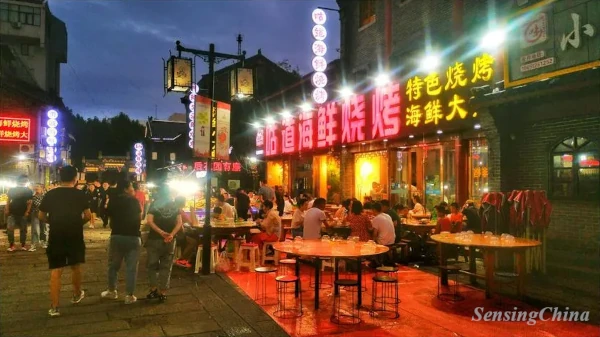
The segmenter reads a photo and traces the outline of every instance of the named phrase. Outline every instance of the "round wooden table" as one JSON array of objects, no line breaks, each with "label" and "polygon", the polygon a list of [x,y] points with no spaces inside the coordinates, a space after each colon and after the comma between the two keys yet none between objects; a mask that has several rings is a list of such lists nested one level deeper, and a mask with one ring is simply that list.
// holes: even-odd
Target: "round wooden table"
[{"label": "round wooden table", "polygon": [[[493,295],[494,287],[495,252],[499,250],[506,250],[513,251],[516,257],[516,267],[518,276],[517,289],[517,296],[522,297],[525,293],[525,268],[524,253],[526,249],[532,248],[541,245],[541,242],[529,239],[517,238],[512,242],[503,241],[499,239],[493,242],[490,237],[486,237],[482,234],[473,234],[470,241],[458,240],[456,234],[437,234],[431,236],[431,239],[443,245],[450,245],[474,248],[478,248],[483,250],[485,271],[486,291],[486,297],[489,298]],[[473,282],[476,275],[476,269],[474,253],[469,260],[470,266],[468,274],[472,277],[471,281]],[[444,249],[440,247],[440,264],[446,265],[446,258],[444,255]],[[442,283],[447,283],[447,275],[442,275]],[[474,252],[474,249],[470,250]]]},{"label": "round wooden table", "polygon": [[[289,254],[300,256],[316,257],[315,262],[315,282],[317,286],[315,286],[315,310],[319,308],[319,288],[321,265],[320,257],[335,258],[336,263],[334,268],[335,280],[338,280],[338,272],[337,263],[339,258],[354,258],[358,260],[359,267],[357,272],[358,284],[358,306],[362,306],[362,277],[361,262],[362,258],[369,256],[373,256],[385,253],[389,251],[388,247],[380,245],[375,246],[375,249],[369,250],[362,248],[367,242],[356,242],[353,244],[345,240],[341,241],[303,240],[301,247],[292,243],[281,242],[277,243],[273,246],[275,250]],[[299,260],[297,260],[295,272],[296,276],[300,278],[300,265]],[[298,296],[298,290],[296,287],[296,296]]]}]

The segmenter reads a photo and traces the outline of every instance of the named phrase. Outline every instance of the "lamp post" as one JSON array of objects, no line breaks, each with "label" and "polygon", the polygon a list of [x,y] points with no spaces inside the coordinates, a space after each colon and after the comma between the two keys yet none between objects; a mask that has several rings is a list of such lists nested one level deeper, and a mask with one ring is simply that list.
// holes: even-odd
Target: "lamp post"
[{"label": "lamp post", "polygon": [[215,64],[225,60],[237,60],[241,62],[242,66],[245,59],[245,51],[240,55],[235,55],[215,52],[215,45],[211,43],[208,51],[188,48],[182,46],[180,41],[176,41],[176,48],[180,58],[183,51],[184,52],[190,53],[201,58],[208,63],[209,71],[209,79],[208,94],[211,100],[210,113],[209,133],[210,137],[209,144],[209,157],[207,158],[205,204],[205,219],[203,229],[203,234],[202,245],[203,249],[202,256],[202,273],[207,276],[210,272],[211,252],[211,227],[210,223],[211,203],[211,174],[212,162],[216,157],[216,141],[217,107],[215,97]]}]

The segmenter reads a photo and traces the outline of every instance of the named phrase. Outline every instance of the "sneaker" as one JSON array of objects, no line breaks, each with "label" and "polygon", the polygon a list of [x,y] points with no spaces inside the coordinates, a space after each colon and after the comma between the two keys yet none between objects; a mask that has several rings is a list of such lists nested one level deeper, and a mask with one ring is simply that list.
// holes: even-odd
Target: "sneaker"
[{"label": "sneaker", "polygon": [[28,251],[31,252],[35,252],[36,250],[36,246],[32,245]]},{"label": "sneaker", "polygon": [[156,290],[151,290],[147,296],[145,297],[148,299],[154,299],[159,298],[160,295],[159,294],[157,290],[155,289]]},{"label": "sneaker", "polygon": [[58,308],[50,308],[48,312],[49,316],[51,317],[55,317],[60,316],[60,313]]},{"label": "sneaker", "polygon": [[42,244],[42,248],[47,249],[48,247],[48,243],[44,241]]},{"label": "sneaker", "polygon": [[127,295],[125,298],[124,304],[126,304],[126,305],[135,303],[137,300],[137,298],[133,295]]},{"label": "sneaker", "polygon": [[28,247],[27,249],[26,245],[22,245],[21,247],[21,251],[28,251]]},{"label": "sneaker", "polygon": [[161,303],[166,301],[167,297],[166,294],[159,294],[158,297],[160,303],[161,301]]},{"label": "sneaker", "polygon": [[12,252],[16,251],[16,249],[14,245],[11,245],[7,250],[8,252]]},{"label": "sneaker", "polygon": [[73,297],[71,301],[71,303],[76,304],[80,303],[85,296],[85,293],[82,289],[79,295],[73,295]]},{"label": "sneaker", "polygon": [[111,299],[115,300],[118,298],[118,294],[116,290],[112,291],[108,290],[101,292],[101,297],[107,299]]}]

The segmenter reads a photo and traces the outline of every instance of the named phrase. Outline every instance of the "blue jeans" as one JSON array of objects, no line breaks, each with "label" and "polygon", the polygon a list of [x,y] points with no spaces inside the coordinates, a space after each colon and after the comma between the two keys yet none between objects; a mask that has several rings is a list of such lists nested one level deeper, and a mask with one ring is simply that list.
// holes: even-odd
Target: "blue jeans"
[{"label": "blue jeans", "polygon": [[7,222],[7,231],[9,243],[10,246],[13,246],[15,242],[14,232],[16,226],[19,229],[20,233],[20,242],[23,247],[26,243],[27,229],[27,219],[23,216],[9,215]]},{"label": "blue jeans", "polygon": [[39,244],[40,240],[40,221],[38,217],[32,215],[31,218],[31,241],[32,245],[36,245]]},{"label": "blue jeans", "polygon": [[117,290],[117,275],[123,260],[125,260],[125,265],[126,295],[133,295],[135,291],[139,258],[141,245],[141,241],[140,237],[134,236],[112,235],[110,238],[108,257],[108,290]]}]

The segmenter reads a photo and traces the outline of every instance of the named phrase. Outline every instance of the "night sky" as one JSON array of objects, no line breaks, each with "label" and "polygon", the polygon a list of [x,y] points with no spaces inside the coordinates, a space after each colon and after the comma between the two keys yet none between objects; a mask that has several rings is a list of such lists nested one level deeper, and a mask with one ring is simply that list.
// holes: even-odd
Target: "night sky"
[{"label": "night sky", "polygon": [[[260,47],[265,56],[276,62],[288,59],[293,66],[299,66],[302,74],[310,72],[311,48],[311,11],[318,6],[337,8],[335,0],[224,0],[215,1],[200,0],[49,0],[52,13],[66,23],[68,32],[68,63],[62,66],[61,93],[67,106],[85,117],[111,117],[122,111],[137,119],[144,119],[155,114],[156,104],[159,118],[165,119],[173,112],[183,112],[183,106],[179,102],[180,95],[173,93],[163,97],[163,67],[162,58],[168,58],[170,49],[174,50],[176,40],[181,40],[183,45],[187,47],[207,50],[210,42],[215,43],[217,52],[237,54],[236,35],[241,32],[244,37],[242,48],[247,51],[247,57],[255,55]],[[328,12],[327,61],[339,57],[339,18],[337,12]],[[205,63],[197,59],[196,73],[197,79],[208,70]],[[227,66],[232,62],[221,62],[216,68]]]}]

